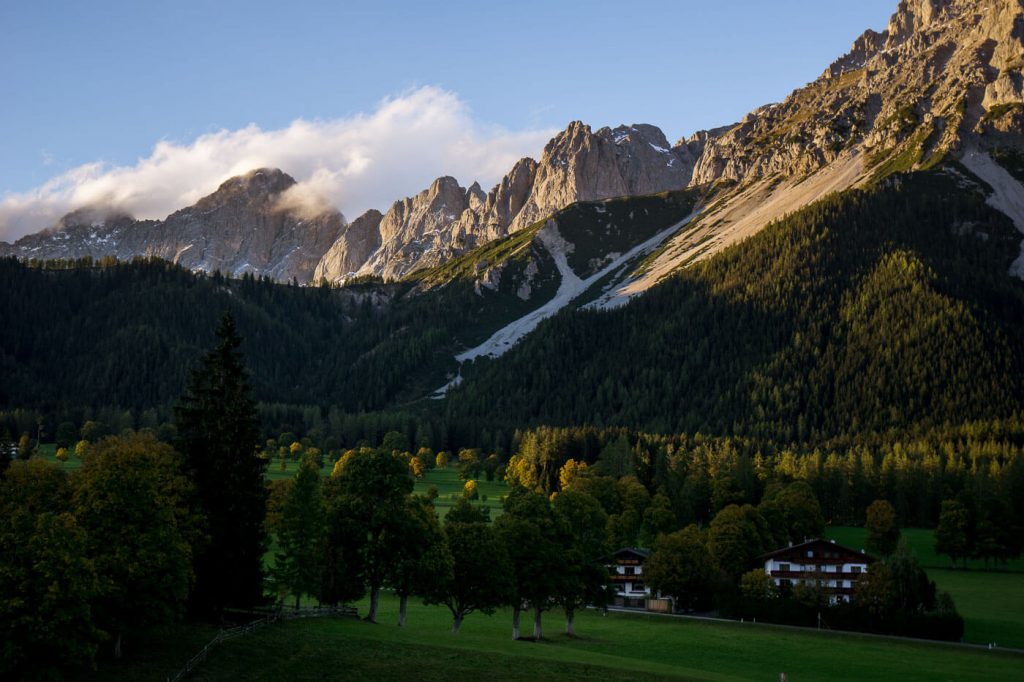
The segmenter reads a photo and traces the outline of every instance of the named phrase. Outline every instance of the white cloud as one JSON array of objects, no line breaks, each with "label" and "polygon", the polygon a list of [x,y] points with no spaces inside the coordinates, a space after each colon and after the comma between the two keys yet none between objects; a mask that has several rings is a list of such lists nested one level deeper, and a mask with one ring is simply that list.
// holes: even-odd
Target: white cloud
[{"label": "white cloud", "polygon": [[143,218],[162,218],[214,191],[224,180],[258,167],[278,167],[296,178],[304,187],[288,198],[307,206],[323,200],[340,209],[351,220],[369,208],[387,209],[393,201],[420,191],[439,175],[452,175],[465,185],[477,179],[486,190],[500,179],[521,156],[538,156],[555,130],[512,131],[474,121],[468,108],[455,94],[433,87],[425,87],[383,100],[373,113],[326,121],[297,120],[284,129],[264,131],[254,125],[232,131],[225,130],[201,136],[189,145],[159,141],[150,155],[131,166],[110,167],[101,163],[86,164],[67,172],[28,192],[5,195],[0,203],[0,240],[10,241],[53,224],[69,211],[88,206],[105,206]]}]

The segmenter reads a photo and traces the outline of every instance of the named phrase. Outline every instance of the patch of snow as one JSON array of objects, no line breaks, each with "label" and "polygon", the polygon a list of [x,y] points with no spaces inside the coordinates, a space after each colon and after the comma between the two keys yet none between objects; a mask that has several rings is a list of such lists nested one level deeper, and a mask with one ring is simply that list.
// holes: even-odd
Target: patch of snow
[{"label": "patch of snow", "polygon": [[[1008,216],[1020,232],[1024,235],[1024,186],[1005,169],[997,163],[986,153],[975,150],[968,150],[961,161],[965,167],[991,187],[993,192],[987,199],[988,205]],[[1024,242],[1022,242],[1020,254],[1010,267],[1010,275],[1024,279]]]},{"label": "patch of snow", "polygon": [[540,322],[552,316],[590,288],[593,284],[621,267],[636,257],[650,252],[695,217],[695,212],[683,220],[665,229],[613,260],[599,271],[583,280],[577,276],[567,262],[567,253],[571,253],[573,245],[565,241],[559,232],[555,221],[549,221],[538,234],[538,239],[552,256],[561,277],[559,289],[550,301],[499,330],[481,345],[457,355],[456,360],[462,362],[484,356],[495,358],[503,354],[538,326]]},{"label": "patch of snow", "polygon": [[670,150],[666,148],[658,146],[653,143],[648,144],[657,152],[664,154],[670,153]]}]

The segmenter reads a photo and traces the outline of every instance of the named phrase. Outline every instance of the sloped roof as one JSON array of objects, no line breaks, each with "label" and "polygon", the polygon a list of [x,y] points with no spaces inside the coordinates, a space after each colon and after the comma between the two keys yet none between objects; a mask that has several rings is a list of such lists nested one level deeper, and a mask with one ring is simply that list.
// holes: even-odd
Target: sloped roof
[{"label": "sloped roof", "polygon": [[624,555],[632,555],[644,559],[648,558],[651,552],[649,548],[622,548],[611,554],[599,558],[598,561],[604,562],[618,558]]},{"label": "sloped roof", "polygon": [[875,562],[877,558],[863,551],[850,548],[836,543],[830,540],[818,538],[814,538],[799,544],[787,546],[761,555],[756,559],[761,560],[765,560],[773,558],[777,556],[819,547],[826,548],[832,551],[838,550],[848,555],[858,557],[863,559],[867,562]]}]

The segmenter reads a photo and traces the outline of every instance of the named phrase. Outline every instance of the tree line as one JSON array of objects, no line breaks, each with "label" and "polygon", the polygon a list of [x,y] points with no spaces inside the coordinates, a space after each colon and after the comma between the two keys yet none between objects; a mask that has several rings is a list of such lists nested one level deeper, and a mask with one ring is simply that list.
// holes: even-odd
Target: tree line
[{"label": "tree line", "polygon": [[[581,472],[604,480],[604,488],[629,486],[639,502],[632,514],[614,507],[615,522],[622,527],[621,543],[624,547],[652,536],[644,531],[643,520],[648,508],[655,505],[681,527],[692,523],[705,526],[728,504],[760,504],[775,488],[799,481],[808,487],[829,524],[864,525],[866,508],[876,499],[890,500],[901,526],[936,527],[949,500],[966,508],[969,528],[980,529],[991,537],[1004,538],[1004,557],[990,556],[999,562],[1020,550],[1011,539],[1024,524],[1024,431],[1015,419],[933,431],[917,438],[840,441],[812,449],[744,438],[635,433],[616,428],[538,428],[517,435],[518,449],[505,466],[505,477],[510,483],[550,494],[558,491]],[[995,551],[998,541],[976,543]]]}]

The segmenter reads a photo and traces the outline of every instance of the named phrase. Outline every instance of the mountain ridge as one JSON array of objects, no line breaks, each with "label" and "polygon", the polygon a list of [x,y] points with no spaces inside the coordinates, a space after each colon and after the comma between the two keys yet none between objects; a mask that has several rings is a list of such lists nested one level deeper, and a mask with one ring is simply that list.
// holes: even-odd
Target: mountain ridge
[{"label": "mountain ridge", "polygon": [[[655,193],[727,182],[737,183],[736,191],[696,219],[696,229],[677,236],[607,304],[619,305],[676,271],[722,250],[827,193],[864,185],[896,171],[926,168],[976,149],[986,152],[998,146],[1024,147],[1024,4],[1019,0],[901,0],[885,31],[868,30],[816,80],[790,94],[784,101],[758,108],[736,124],[696,133],[672,146],[657,127],[641,124],[595,130],[575,120],[545,146],[539,161],[524,157],[486,194],[476,182],[464,189],[454,177],[442,176],[418,194],[396,201],[387,211],[370,210],[350,224],[335,210],[309,216],[257,198],[204,226],[200,202],[161,221],[131,222],[119,214],[102,220],[69,214],[57,227],[0,247],[0,253],[32,258],[156,255],[205,271],[251,272],[289,281],[342,283],[364,275],[395,281],[523,229],[576,202]],[[278,198],[294,187],[270,183],[264,191]],[[210,197],[238,180],[232,178]]]}]

